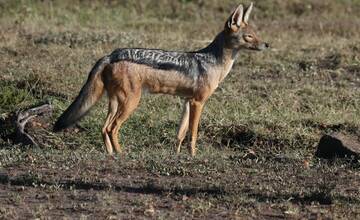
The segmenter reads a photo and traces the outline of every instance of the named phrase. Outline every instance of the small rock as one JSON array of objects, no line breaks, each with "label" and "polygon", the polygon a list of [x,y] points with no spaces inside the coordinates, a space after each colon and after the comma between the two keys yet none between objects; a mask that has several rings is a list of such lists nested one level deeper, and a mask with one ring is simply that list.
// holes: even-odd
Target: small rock
[{"label": "small rock", "polygon": [[145,208],[144,214],[147,216],[153,216],[155,212],[155,210],[153,206],[154,205],[149,205],[149,206],[146,210]]},{"label": "small rock", "polygon": [[309,169],[310,168],[310,164],[309,160],[305,159],[304,161],[303,159],[303,165],[305,169]]},{"label": "small rock", "polygon": [[257,156],[254,150],[250,149],[247,149],[247,151],[245,155],[242,157],[245,159],[257,159]]},{"label": "small rock", "polygon": [[182,201],[186,201],[190,198],[188,196],[184,195],[183,194]]},{"label": "small rock", "polygon": [[316,150],[315,156],[320,158],[331,159],[336,157],[338,158],[351,157],[360,158],[360,144],[359,140],[355,137],[341,133],[335,133],[328,135],[324,135],[320,140],[317,151]]}]

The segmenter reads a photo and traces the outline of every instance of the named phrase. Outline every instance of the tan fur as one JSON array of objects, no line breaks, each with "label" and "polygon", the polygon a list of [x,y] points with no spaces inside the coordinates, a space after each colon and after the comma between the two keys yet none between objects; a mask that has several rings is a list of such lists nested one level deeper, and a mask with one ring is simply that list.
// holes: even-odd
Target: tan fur
[{"label": "tan fur", "polygon": [[118,142],[118,131],[122,124],[131,114],[136,108],[139,103],[143,88],[147,90],[151,93],[162,93],[183,96],[187,98],[185,105],[182,119],[179,127],[178,138],[177,152],[180,152],[181,144],[189,127],[191,131],[191,146],[189,150],[190,154],[195,156],[195,148],[198,126],[203,106],[206,100],[216,88],[221,81],[230,69],[230,67],[225,68],[221,66],[215,68],[209,73],[209,77],[205,80],[196,81],[186,76],[175,71],[158,70],[144,65],[131,63],[124,61],[108,65],[104,70],[102,74],[102,79],[109,97],[109,111],[102,132],[105,145],[108,153],[112,154],[114,150],[121,153],[121,148]]}]

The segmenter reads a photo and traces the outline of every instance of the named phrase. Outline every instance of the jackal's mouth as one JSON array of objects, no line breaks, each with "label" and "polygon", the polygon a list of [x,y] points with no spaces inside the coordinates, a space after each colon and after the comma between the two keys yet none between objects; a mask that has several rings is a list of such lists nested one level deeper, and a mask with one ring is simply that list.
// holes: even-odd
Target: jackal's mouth
[{"label": "jackal's mouth", "polygon": [[267,43],[261,43],[259,44],[246,44],[241,46],[244,48],[250,50],[258,51],[262,51],[267,49],[270,48],[269,44]]},{"label": "jackal's mouth", "polygon": [[255,46],[254,45],[252,49],[254,50],[261,51],[267,49],[271,48],[269,47],[271,46],[267,43],[263,43],[259,44]]},{"label": "jackal's mouth", "polygon": [[251,46],[247,49],[258,51],[264,50],[263,49],[256,46]]},{"label": "jackal's mouth", "polygon": [[257,44],[246,44],[242,46],[249,50],[260,51],[266,50],[266,49],[270,48],[270,45],[267,43],[261,43]]}]

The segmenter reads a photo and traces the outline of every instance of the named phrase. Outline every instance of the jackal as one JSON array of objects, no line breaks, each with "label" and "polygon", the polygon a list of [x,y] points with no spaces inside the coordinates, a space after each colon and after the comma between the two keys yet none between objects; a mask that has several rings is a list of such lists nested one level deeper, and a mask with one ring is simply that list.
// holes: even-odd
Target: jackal
[{"label": "jackal", "polygon": [[161,93],[182,96],[185,100],[177,136],[176,153],[180,152],[181,145],[189,128],[191,132],[191,142],[189,149],[190,155],[195,156],[198,125],[205,102],[228,74],[231,69],[239,51],[243,49],[256,50],[264,50],[270,46],[266,43],[262,42],[256,35],[248,22],[253,6],[252,2],[246,9],[240,4],[226,21],[224,28],[207,47],[194,52],[184,52],[166,51],[158,49],[128,48],[120,48],[98,60],[90,72],[87,80],[76,99],[59,118],[53,128],[57,131],[69,127],[84,116],[106,91],[109,99],[108,112],[102,131],[103,140],[108,153],[112,154],[114,150],[120,154],[121,149],[118,139],[118,132],[121,126],[137,107],[143,90],[147,90],[151,93]]}]

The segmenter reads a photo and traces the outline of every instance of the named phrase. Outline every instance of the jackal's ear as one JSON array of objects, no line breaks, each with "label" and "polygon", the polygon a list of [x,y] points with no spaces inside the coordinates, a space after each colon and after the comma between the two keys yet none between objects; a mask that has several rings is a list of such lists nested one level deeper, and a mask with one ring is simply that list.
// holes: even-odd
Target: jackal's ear
[{"label": "jackal's ear", "polygon": [[243,15],[243,5],[240,4],[232,14],[228,20],[227,24],[229,28],[233,30],[236,30],[241,27],[240,26],[242,21]]},{"label": "jackal's ear", "polygon": [[244,23],[248,24],[249,17],[251,13],[253,6],[253,2],[251,2],[251,3],[247,9],[246,8],[245,14],[243,19]]}]

